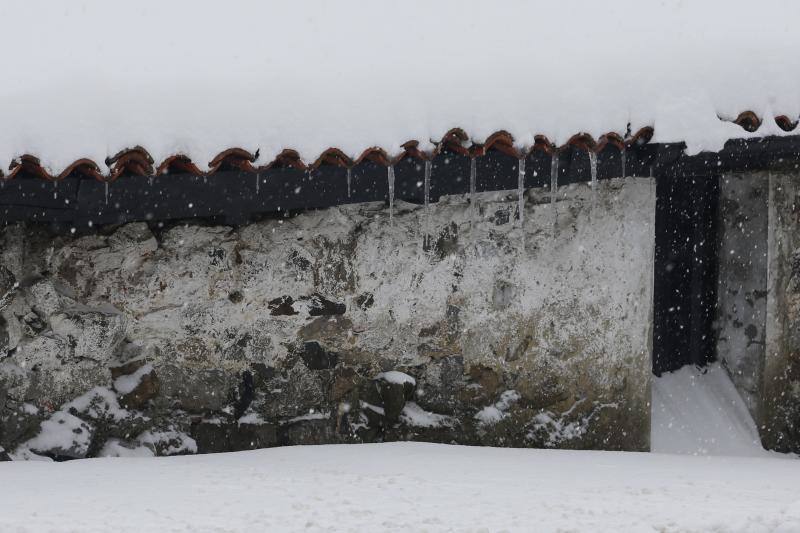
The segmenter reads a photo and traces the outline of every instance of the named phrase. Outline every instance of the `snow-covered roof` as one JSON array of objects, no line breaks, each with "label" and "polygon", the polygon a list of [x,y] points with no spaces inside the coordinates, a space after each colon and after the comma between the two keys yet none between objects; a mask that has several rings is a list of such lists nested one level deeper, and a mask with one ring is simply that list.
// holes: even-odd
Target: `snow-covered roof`
[{"label": "snow-covered roof", "polygon": [[[597,140],[610,133],[623,138],[652,127],[654,142],[686,142],[689,151],[718,150],[730,138],[791,134],[800,113],[800,3],[791,0],[687,2],[683,1],[642,2],[636,0],[555,2],[511,0],[498,4],[468,0],[410,0],[400,3],[372,0],[230,1],[146,0],[125,3],[104,1],[6,0],[0,4],[4,76],[0,86],[0,168],[6,170],[28,154],[27,162],[54,177],[77,165],[89,174],[108,175],[118,156],[141,157],[140,164],[162,169],[177,162],[199,172],[228,159],[267,166],[279,156],[311,164],[334,146],[333,157],[356,161],[370,147],[381,147],[389,159],[402,153],[405,141],[418,140],[417,150],[428,151],[453,128],[460,127],[472,142],[483,143],[498,131],[507,132],[516,150],[530,149],[538,139],[561,146],[578,132]],[[752,132],[733,123],[741,115],[742,121]]]}]

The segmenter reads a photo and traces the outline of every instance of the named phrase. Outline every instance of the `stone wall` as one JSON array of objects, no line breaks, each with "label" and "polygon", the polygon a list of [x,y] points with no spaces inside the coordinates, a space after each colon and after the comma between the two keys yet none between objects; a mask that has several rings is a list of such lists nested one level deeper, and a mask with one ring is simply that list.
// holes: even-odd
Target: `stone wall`
[{"label": "stone wall", "polygon": [[652,287],[655,188],[650,178],[602,181],[594,194],[585,184],[561,188],[555,205],[545,190],[527,190],[522,218],[516,192],[480,194],[472,205],[463,197],[446,198],[429,208],[401,203],[391,212],[381,203],[344,206],[232,228],[193,222],[169,225],[136,223],[83,235],[53,236],[41,227],[10,226],[0,232],[0,446],[15,457],[46,456],[64,458],[104,455],[193,453],[245,449],[277,445],[412,439],[485,445],[642,450],[649,448]]},{"label": "stone wall", "polygon": [[747,402],[759,429],[764,446],[771,449],[800,452],[800,253],[799,224],[800,192],[797,173],[764,173],[724,176],[721,181],[722,205],[720,252],[719,333],[718,354],[723,361],[739,391]]}]

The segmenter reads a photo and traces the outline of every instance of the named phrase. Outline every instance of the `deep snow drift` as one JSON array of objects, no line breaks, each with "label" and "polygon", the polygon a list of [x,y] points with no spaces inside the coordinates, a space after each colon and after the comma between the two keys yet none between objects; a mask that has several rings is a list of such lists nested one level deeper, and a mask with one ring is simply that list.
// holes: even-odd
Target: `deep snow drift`
[{"label": "deep snow drift", "polygon": [[783,134],[770,118],[783,114],[795,119],[800,113],[800,3],[786,0],[690,2],[676,1],[554,2],[511,0],[499,5],[473,0],[411,0],[401,3],[367,0],[276,2],[233,0],[227,2],[139,0],[134,4],[91,0],[76,2],[5,0],[0,6],[4,77],[0,87],[0,168],[7,169],[11,159],[28,152],[39,157],[55,173],[78,158],[89,157],[102,166],[105,156],[142,144],[158,162],[175,153],[185,153],[202,167],[222,150],[234,146],[261,151],[260,163],[269,162],[283,148],[295,148],[310,162],[329,146],[338,146],[353,157],[375,144],[395,153],[408,139],[440,139],[449,128],[462,127],[479,142],[495,131],[506,128],[521,145],[530,145],[536,133],[560,144],[579,131],[598,135],[655,126],[655,142],[688,141],[690,151],[720,148],[724,139],[749,136],[743,129],[725,121],[749,109],[766,119],[756,135]]},{"label": "deep snow drift", "polygon": [[93,459],[63,463],[17,462],[0,464],[0,530],[7,531],[271,531],[367,531],[390,530],[415,531],[739,531],[751,533],[800,530],[800,494],[797,489],[800,462],[785,459],[704,457],[635,453],[476,448],[416,443],[290,447],[229,454],[148,459]]},{"label": "deep snow drift", "polygon": [[653,452],[705,455],[724,455],[763,456],[768,454],[761,445],[757,429],[744,402],[738,393],[724,368],[717,362],[702,370],[689,366],[653,379],[652,392],[651,448]]}]

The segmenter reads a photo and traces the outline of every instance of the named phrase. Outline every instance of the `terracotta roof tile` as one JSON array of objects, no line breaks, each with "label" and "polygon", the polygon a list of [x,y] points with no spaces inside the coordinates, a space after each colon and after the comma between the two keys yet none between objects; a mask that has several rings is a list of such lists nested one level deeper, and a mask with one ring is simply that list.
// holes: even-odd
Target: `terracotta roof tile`
[{"label": "terracotta roof tile", "polygon": [[798,123],[797,118],[791,119],[785,115],[780,115],[775,118],[776,124],[783,130],[788,132],[793,130],[797,127]]},{"label": "terracotta roof tile", "polygon": [[284,149],[275,159],[260,169],[267,170],[274,168],[293,168],[298,170],[305,171],[308,167],[302,160],[299,154],[296,150],[288,149]]},{"label": "terracotta roof tile", "polygon": [[327,165],[339,167],[349,167],[353,165],[353,160],[338,148],[329,148],[323,152],[311,166],[313,168],[318,168],[322,165]]},{"label": "terracotta roof tile", "polygon": [[137,146],[132,148],[121,151],[112,157],[106,159],[106,164],[110,167],[111,171],[106,180],[113,181],[124,175],[147,176],[154,174],[153,163],[153,159],[149,153],[143,147]]},{"label": "terracotta roof tile", "polygon": [[365,150],[356,160],[354,164],[358,164],[364,161],[370,161],[377,164],[385,166],[389,166],[392,164],[392,160],[386,152],[386,151],[379,147],[372,147]]},{"label": "terracotta roof tile", "polygon": [[[482,142],[471,140],[462,128],[452,128],[439,140],[431,140],[435,148],[431,154],[420,150],[418,140],[410,140],[403,144],[401,153],[392,155],[380,147],[369,148],[354,160],[339,148],[331,147],[320,154],[311,164],[302,160],[297,151],[287,148],[280,152],[275,159],[256,167],[259,151],[251,152],[239,147],[229,148],[219,153],[208,165],[208,170],[204,171],[186,155],[176,154],[170,156],[156,166],[150,154],[144,147],[136,146],[121,151],[104,161],[109,171],[105,174],[96,162],[89,159],[78,159],[55,175],[49,173],[34,154],[21,155],[11,164],[7,176],[0,172],[0,179],[11,179],[23,174],[51,181],[62,179],[75,173],[102,181],[113,181],[127,175],[144,176],[171,174],[210,175],[217,171],[234,170],[253,172],[275,168],[291,168],[302,170],[328,165],[346,168],[368,161],[384,166],[393,165],[408,157],[426,160],[443,151],[470,157],[479,157],[494,150],[515,158],[524,157],[535,151],[542,151],[549,154],[569,147],[600,152],[609,144],[621,149],[627,146],[640,146],[653,140],[654,129],[648,126],[623,136],[615,132],[609,132],[596,139],[586,133],[576,133],[563,146],[557,146],[543,135],[535,135],[533,144],[525,149],[519,147],[509,132],[501,130],[490,135]],[[762,125],[762,119],[752,111],[744,111],[731,121],[749,132],[757,132]],[[798,120],[780,114],[774,120],[783,131],[790,132],[797,130]]]},{"label": "terracotta roof tile", "polygon": [[239,170],[248,172],[256,170],[252,164],[258,157],[258,151],[252,153],[241,148],[230,148],[218,154],[209,164],[210,169],[209,174],[221,170]]},{"label": "terracotta roof tile", "polygon": [[192,162],[190,158],[184,155],[173,155],[164,160],[156,169],[156,175],[160,175],[172,173],[183,173],[197,175],[203,175],[204,173]]},{"label": "terracotta roof tile", "polygon": [[734,121],[734,123],[740,126],[745,130],[749,132],[755,132],[761,125],[761,119],[752,111],[745,111],[740,113]]}]

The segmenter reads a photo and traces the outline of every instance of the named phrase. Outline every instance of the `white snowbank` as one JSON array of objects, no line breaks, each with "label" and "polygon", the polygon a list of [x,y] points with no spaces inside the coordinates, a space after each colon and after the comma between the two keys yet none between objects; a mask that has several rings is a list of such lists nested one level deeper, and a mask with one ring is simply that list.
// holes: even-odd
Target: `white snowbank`
[{"label": "white snowbank", "polygon": [[162,455],[171,455],[187,453],[197,453],[197,445],[195,440],[185,433],[171,429],[166,430],[147,431],[138,436],[137,441],[146,446],[154,450],[159,448]]},{"label": "white snowbank", "polygon": [[475,414],[474,418],[482,425],[491,425],[495,424],[501,420],[506,416],[506,411],[517,401],[522,397],[516,390],[507,390],[502,393],[500,399],[494,404],[483,408]]},{"label": "white snowbank", "polygon": [[92,418],[99,418],[105,416],[111,417],[116,420],[122,420],[132,415],[128,410],[121,408],[117,398],[113,391],[105,387],[95,387],[84,394],[74,399],[63,406],[62,410],[67,411],[74,409],[81,413],[85,413]]},{"label": "white snowbank", "polygon": [[378,374],[375,379],[379,380],[383,380],[389,383],[402,385],[408,383],[413,386],[417,385],[416,384],[416,380],[411,376],[405,373],[398,371],[386,371]]},{"label": "white snowbank", "polygon": [[50,452],[59,455],[67,455],[81,457],[86,455],[91,439],[91,434],[89,428],[83,421],[71,414],[63,411],[57,411],[40,424],[40,431],[37,436],[22,444],[21,448],[43,453]]},{"label": "white snowbank", "polygon": [[121,394],[128,394],[134,390],[141,382],[142,378],[153,371],[153,364],[145,364],[139,368],[132,374],[118,377],[114,382],[114,389]]},{"label": "white snowbank", "polygon": [[414,402],[408,402],[404,406],[400,416],[402,422],[411,426],[434,428],[445,426],[451,426],[455,423],[451,417],[444,415],[427,411]]},{"label": "white snowbank", "polygon": [[761,456],[768,454],[761,445],[757,429],[747,408],[725,370],[720,364],[712,364],[703,371],[691,366],[687,366],[677,371],[653,379],[652,392],[651,448],[653,452],[701,455],[728,455]]},{"label": "white snowbank", "polygon": [[309,412],[308,414],[302,415],[287,420],[282,424],[290,424],[303,421],[318,420],[324,420],[330,418],[330,412]]},{"label": "white snowbank", "polygon": [[109,439],[102,448],[99,453],[99,457],[153,457],[154,455],[152,450],[145,446],[128,445],[117,439]]},{"label": "white snowbank", "polygon": [[750,109],[767,119],[758,134],[782,134],[770,118],[774,115],[800,116],[800,3],[782,0],[697,2],[636,0],[556,2],[509,0],[498,6],[477,0],[408,0],[401,5],[383,0],[307,0],[298,2],[139,0],[133,4],[95,0],[75,2],[8,0],[0,3],[0,49],[4,50],[0,103],[0,167],[7,168],[11,158],[27,153],[38,155],[54,173],[82,156],[102,164],[105,157],[137,144],[148,148],[158,163],[173,153],[185,153],[202,166],[223,149],[235,146],[261,151],[260,162],[268,162],[284,148],[295,148],[311,162],[326,148],[336,145],[353,157],[375,144],[395,153],[406,140],[440,139],[447,130],[460,125],[477,141],[500,129],[507,129],[521,145],[530,145],[536,133],[561,143],[582,130],[595,136],[653,125],[657,142],[687,141],[691,151],[718,149],[726,138],[749,136],[739,127],[720,120]]},{"label": "white snowbank", "polygon": [[479,531],[704,532],[713,531],[758,533],[800,531],[800,495],[796,487],[800,474],[800,461],[771,458],[700,457],[656,454],[483,448],[411,443],[290,447],[235,453],[148,459],[93,459],[66,463],[0,462],[0,530],[5,531],[149,531]]}]

